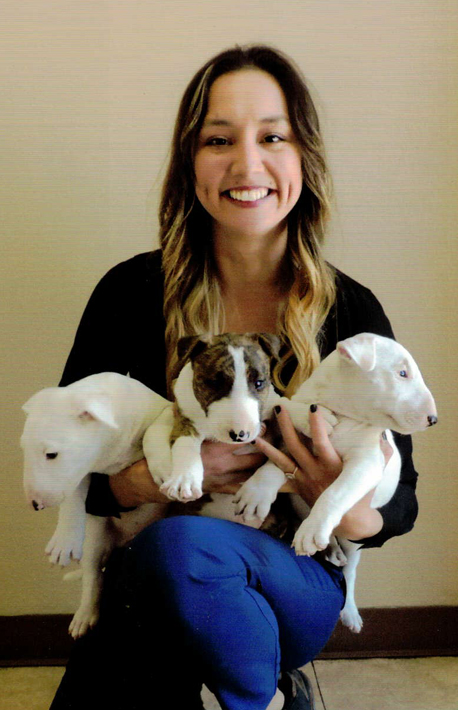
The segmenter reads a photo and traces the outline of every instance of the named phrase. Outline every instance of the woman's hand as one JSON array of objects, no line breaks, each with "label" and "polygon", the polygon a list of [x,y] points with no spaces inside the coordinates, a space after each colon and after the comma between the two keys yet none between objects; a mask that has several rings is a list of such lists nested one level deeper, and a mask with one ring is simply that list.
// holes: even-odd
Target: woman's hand
[{"label": "woman's hand", "polygon": [[248,445],[244,444],[228,444],[212,441],[204,441],[201,447],[201,453],[204,470],[204,486],[208,491],[208,486],[213,486],[219,478],[226,479],[234,474],[242,471],[252,473],[264,463],[266,459],[265,455],[258,451],[251,453],[240,453]]},{"label": "woman's hand", "polygon": [[[203,441],[201,452],[204,470],[203,492],[235,493],[254,471],[265,462],[266,458],[262,453],[235,454],[236,450],[246,446],[242,444],[225,444],[218,442]],[[124,507],[133,507],[146,503],[165,503],[170,502],[168,498],[160,492],[159,487],[154,481],[148,468],[146,460],[142,459],[119,473],[111,476],[109,480],[111,490],[119,504]]]},{"label": "woman's hand", "polygon": [[286,474],[291,474],[296,471],[293,479],[288,480],[293,491],[301,495],[311,508],[323,491],[337,478],[343,468],[342,461],[329,440],[327,435],[325,422],[320,410],[310,411],[309,419],[311,434],[311,439],[304,443],[304,439],[300,439],[285,408],[276,407],[277,419],[283,439],[288,450],[289,456],[262,439],[256,439],[256,447],[272,460]]},{"label": "woman's hand", "polygon": [[[343,468],[342,461],[329,440],[324,420],[319,410],[311,408],[309,417],[311,433],[310,443],[304,444],[296,432],[286,410],[282,409],[276,414],[281,433],[290,455],[286,455],[261,438],[256,441],[257,448],[265,454],[286,474],[295,473],[294,478],[288,480],[288,484],[280,489],[283,491],[292,490],[302,496],[311,508],[323,491],[336,480]],[[353,540],[363,539],[374,535],[379,532],[383,524],[383,519],[378,511],[370,507],[374,491],[371,491],[365,496],[349,511],[344,515],[339,525],[335,530],[335,534]],[[380,444],[387,463],[392,453],[391,445],[384,439]]]}]

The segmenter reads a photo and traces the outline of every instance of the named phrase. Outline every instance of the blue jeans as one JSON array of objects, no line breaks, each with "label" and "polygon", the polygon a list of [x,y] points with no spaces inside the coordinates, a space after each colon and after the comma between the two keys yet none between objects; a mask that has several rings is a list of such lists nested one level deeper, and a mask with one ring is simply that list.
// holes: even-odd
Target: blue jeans
[{"label": "blue jeans", "polygon": [[[280,671],[296,668],[312,660],[327,642],[338,619],[344,600],[342,573],[332,565],[296,555],[289,545],[262,532],[229,521],[189,516],[181,516],[158,521],[139,534],[127,549],[118,554],[108,571],[107,587],[99,625],[87,638],[77,642],[60,690],[51,710],[91,707],[86,693],[85,704],[77,705],[77,680],[96,684],[97,705],[126,710],[145,708],[202,708],[199,697],[201,684],[205,683],[215,694],[224,710],[264,710],[275,693]],[[82,680],[88,672],[91,678]]]}]

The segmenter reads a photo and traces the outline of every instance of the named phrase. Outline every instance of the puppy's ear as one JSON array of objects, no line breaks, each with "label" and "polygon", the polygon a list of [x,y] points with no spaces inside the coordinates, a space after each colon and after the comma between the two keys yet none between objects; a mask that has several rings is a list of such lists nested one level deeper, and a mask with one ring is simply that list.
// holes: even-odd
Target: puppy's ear
[{"label": "puppy's ear", "polygon": [[188,360],[191,360],[198,356],[207,346],[207,344],[201,336],[187,336],[179,339],[177,346],[177,351],[180,363],[181,362],[183,366]]},{"label": "puppy's ear", "polygon": [[73,410],[76,416],[82,421],[98,421],[113,429],[118,429],[119,426],[114,417],[111,398],[106,392],[94,392],[86,394],[78,394],[73,401]]},{"label": "puppy's ear", "polygon": [[274,334],[266,333],[259,333],[252,335],[253,339],[257,340],[261,347],[268,356],[278,360],[280,351],[281,343],[280,338]]},{"label": "puppy's ear", "polygon": [[376,339],[373,334],[367,333],[360,333],[360,334],[344,340],[337,343],[337,350],[339,354],[344,360],[357,366],[366,372],[372,371],[376,364]]}]

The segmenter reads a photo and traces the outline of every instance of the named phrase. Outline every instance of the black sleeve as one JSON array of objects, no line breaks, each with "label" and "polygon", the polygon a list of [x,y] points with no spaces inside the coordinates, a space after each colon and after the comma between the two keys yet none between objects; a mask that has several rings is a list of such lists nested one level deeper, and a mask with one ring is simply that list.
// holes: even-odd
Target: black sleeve
[{"label": "black sleeve", "polygon": [[418,504],[415,491],[418,475],[413,465],[411,437],[392,432],[401,456],[401,476],[396,490],[390,501],[378,510],[383,517],[383,526],[380,532],[374,536],[361,541],[364,548],[380,547],[390,538],[407,533],[413,528],[418,512]]},{"label": "black sleeve", "polygon": [[[340,272],[336,270],[337,297],[336,302],[325,324],[323,349],[326,355],[335,348],[337,342],[361,332],[370,332],[387,337],[394,338],[392,327],[380,303],[371,291]],[[412,459],[412,446],[411,437],[392,432],[400,454],[402,463],[399,483],[391,500],[379,510],[383,519],[383,529],[376,535],[361,541],[365,548],[381,546],[392,537],[407,533],[413,528],[418,512],[418,505],[415,491],[418,474],[415,470]]]},{"label": "black sleeve", "polygon": [[59,386],[65,386],[92,374],[103,372],[116,372],[126,375],[129,370],[126,353],[126,345],[132,337],[129,331],[129,321],[125,314],[126,304],[123,300],[124,289],[128,290],[128,284],[123,284],[122,271],[119,267],[115,267],[103,277],[94,290],[84,311]]}]

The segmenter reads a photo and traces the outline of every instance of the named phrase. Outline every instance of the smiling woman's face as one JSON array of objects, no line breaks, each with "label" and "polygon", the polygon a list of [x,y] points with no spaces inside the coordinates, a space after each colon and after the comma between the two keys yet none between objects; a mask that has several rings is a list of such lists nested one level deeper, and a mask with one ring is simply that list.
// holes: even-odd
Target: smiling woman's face
[{"label": "smiling woman's face", "polygon": [[286,217],[298,200],[302,187],[301,156],[289,120],[285,97],[279,85],[271,75],[258,69],[246,69],[222,75],[214,82],[210,90],[208,110],[199,136],[194,164],[196,179],[196,195],[203,206],[213,218],[215,235],[234,234],[263,236],[282,233],[286,226]]}]

